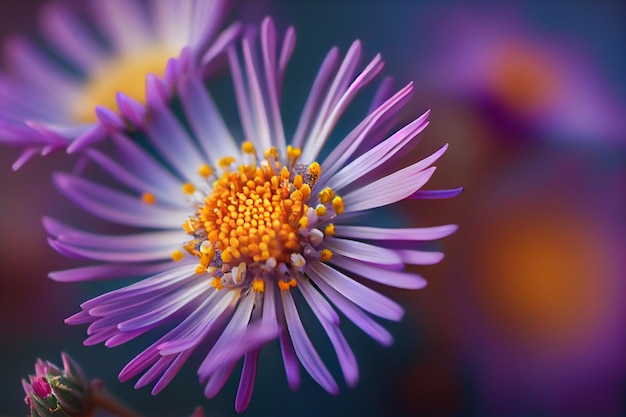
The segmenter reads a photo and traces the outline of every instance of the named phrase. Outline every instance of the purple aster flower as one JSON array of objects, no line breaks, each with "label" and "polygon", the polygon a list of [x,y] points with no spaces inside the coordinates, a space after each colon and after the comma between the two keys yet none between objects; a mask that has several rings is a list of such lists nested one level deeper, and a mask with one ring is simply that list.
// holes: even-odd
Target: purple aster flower
[{"label": "purple aster flower", "polygon": [[[626,103],[619,93],[604,82],[607,77],[580,42],[557,40],[539,30],[521,17],[523,14],[514,3],[496,8],[491,5],[463,7],[441,13],[431,31],[446,34],[438,38],[425,67],[420,68],[426,84],[436,92],[467,98],[479,103],[514,129],[525,128],[559,140],[602,142],[613,145],[624,145]],[[527,138],[541,136],[536,134],[527,134]]]},{"label": "purple aster flower", "polygon": [[[427,126],[428,112],[394,131],[395,120],[412,94],[412,83],[391,95],[390,79],[384,79],[367,115],[334,147],[327,144],[339,119],[358,93],[378,76],[384,65],[378,54],[360,71],[361,44],[356,40],[343,58],[336,47],[328,53],[314,81],[297,127],[288,142],[279,103],[286,68],[295,45],[295,31],[290,27],[280,43],[270,18],[261,25],[259,49],[253,28],[245,34],[240,50],[233,46],[227,52],[244,137],[231,133],[211,96],[184,53],[176,63],[182,69],[176,87],[182,113],[169,107],[162,93],[162,80],[149,76],[146,102],[152,116],[141,126],[145,146],[119,132],[111,136],[112,154],[89,148],[85,154],[124,188],[113,187],[74,175],[58,173],[53,179],[61,192],[94,215],[114,223],[142,229],[133,235],[105,235],[78,230],[48,218],[44,222],[54,249],[67,256],[97,261],[101,263],[50,274],[53,279],[66,282],[137,276],[142,280],[82,303],[82,311],[66,320],[71,324],[90,323],[85,344],[120,345],[158,327],[163,335],[128,363],[118,376],[124,381],[140,375],[136,388],[154,384],[152,394],[161,392],[200,343],[208,347],[197,373],[209,399],[217,394],[243,356],[243,366],[235,407],[242,412],[251,399],[260,347],[278,338],[289,386],[295,390],[300,384],[300,364],[328,393],[338,394],[339,386],[322,361],[308,335],[300,316],[302,309],[310,309],[324,329],[336,353],[346,384],[354,387],[358,378],[357,361],[341,330],[338,311],[382,345],[391,345],[393,336],[373,317],[396,321],[403,317],[403,307],[368,286],[371,281],[398,288],[418,289],[426,285],[422,276],[404,270],[406,265],[427,265],[439,262],[444,254],[420,250],[420,243],[445,237],[457,230],[455,225],[419,228],[382,228],[369,225],[366,220],[372,210],[410,198],[444,198],[456,195],[461,190],[421,191],[434,172],[433,163],[446,151],[446,145],[427,158],[406,164],[419,133]],[[294,291],[302,295],[302,305],[296,305]],[[321,159],[325,145],[330,153]]]},{"label": "purple aster flower", "polygon": [[6,72],[0,73],[0,141],[25,150],[13,167],[17,169],[37,153],[46,154],[69,146],[69,151],[75,151],[106,136],[108,129],[124,127],[127,121],[137,124],[144,115],[145,77],[150,73],[163,78],[166,91],[171,91],[176,75],[167,65],[170,58],[178,56],[184,47],[190,48],[194,63],[210,69],[211,63],[239,32],[237,24],[219,33],[229,6],[229,0],[145,0],[113,0],[100,2],[50,2],[41,12],[41,45],[20,35],[10,38],[5,45]]}]

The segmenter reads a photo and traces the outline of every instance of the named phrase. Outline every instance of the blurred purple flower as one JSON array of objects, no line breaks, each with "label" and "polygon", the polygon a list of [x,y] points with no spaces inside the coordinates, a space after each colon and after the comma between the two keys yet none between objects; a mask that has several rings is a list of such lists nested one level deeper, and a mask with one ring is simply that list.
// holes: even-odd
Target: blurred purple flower
[{"label": "blurred purple flower", "polygon": [[141,105],[144,101],[145,78],[148,73],[164,78],[164,87],[169,93],[177,77],[167,65],[170,58],[177,57],[183,48],[190,47],[194,62],[206,66],[235,38],[239,31],[236,24],[219,33],[229,7],[230,0],[146,0],[112,0],[100,2],[81,2],[55,1],[47,4],[40,14],[42,45],[37,45],[34,41],[23,36],[15,36],[5,43],[5,60],[8,65],[7,71],[0,73],[0,141],[25,150],[12,168],[17,169],[37,153],[45,154],[69,147],[68,151],[75,151],[106,136],[108,130],[122,128],[127,121],[138,123],[145,113]]},{"label": "blurred purple flower", "polygon": [[421,191],[436,169],[431,166],[446,150],[447,145],[425,159],[404,166],[419,133],[426,127],[428,112],[395,131],[391,131],[414,88],[409,84],[392,95],[390,79],[383,80],[367,115],[321,162],[317,162],[339,119],[358,93],[378,76],[384,64],[378,54],[361,72],[357,71],[362,45],[355,41],[343,59],[336,47],[329,52],[317,75],[295,132],[288,146],[279,104],[286,67],[295,46],[295,31],[290,27],[279,46],[273,22],[266,18],[260,29],[260,51],[256,46],[256,30],[248,30],[240,48],[229,48],[229,60],[244,138],[235,140],[185,52],[173,65],[183,74],[176,86],[183,115],[168,107],[159,78],[148,76],[147,103],[151,116],[140,129],[147,138],[145,147],[121,133],[112,134],[113,156],[90,148],[85,154],[125,188],[121,191],[74,175],[58,173],[53,180],[63,193],[87,211],[113,223],[144,229],[136,234],[111,236],[81,231],[47,218],[44,222],[54,249],[67,256],[104,263],[50,274],[54,280],[68,282],[135,276],[146,279],[82,303],[82,311],[66,320],[71,324],[90,323],[86,345],[104,342],[108,348],[123,344],[153,329],[174,326],[124,367],[119,378],[124,381],[143,373],[134,387],[154,384],[153,395],[164,389],[200,342],[207,342],[209,350],[197,373],[209,399],[218,394],[241,357],[245,357],[235,407],[242,412],[250,402],[260,347],[278,337],[289,385],[294,390],[300,382],[298,361],[327,392],[337,395],[339,387],[317,353],[303,325],[293,292],[298,290],[325,330],[336,352],[347,385],[354,386],[359,378],[356,359],[341,331],[336,308],[379,343],[390,346],[393,336],[369,315],[395,321],[402,318],[403,308],[366,285],[371,281],[398,288],[420,289],[426,281],[417,274],[403,271],[406,264],[427,265],[441,261],[443,253],[418,250],[420,242],[439,239],[456,231],[456,225],[394,229],[357,225],[356,217],[409,198],[447,198],[461,190]]},{"label": "blurred purple flower", "polygon": [[491,117],[500,116],[512,131],[522,127],[530,130],[526,137],[536,137],[537,133],[555,139],[574,141],[588,141],[624,144],[626,103],[603,81],[606,77],[592,61],[590,52],[571,40],[559,40],[540,33],[521,18],[518,9],[508,7],[489,8],[472,5],[472,9],[458,8],[439,17],[435,29],[439,35],[424,67],[420,66],[420,72],[429,79],[425,83],[436,93],[466,98],[484,105]]}]

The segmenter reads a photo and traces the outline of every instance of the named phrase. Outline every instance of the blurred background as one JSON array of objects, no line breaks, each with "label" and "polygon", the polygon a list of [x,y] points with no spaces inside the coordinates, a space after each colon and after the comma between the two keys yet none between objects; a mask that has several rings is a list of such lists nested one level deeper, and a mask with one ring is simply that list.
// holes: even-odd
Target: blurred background
[{"label": "blurred background", "polygon": [[[401,215],[414,226],[459,223],[459,232],[441,242],[447,257],[438,265],[418,269],[430,282],[421,292],[389,291],[408,311],[403,322],[388,324],[396,340],[391,348],[382,348],[346,321],[346,335],[360,363],[361,379],[355,390],[344,386],[339,397],[330,397],[307,376],[296,394],[288,390],[277,345],[264,350],[248,416],[626,416],[626,76],[626,1],[480,1],[254,0],[239,2],[232,17],[257,23],[266,15],[274,16],[280,29],[294,24],[299,39],[288,72],[286,91],[288,97],[305,95],[326,52],[335,44],[345,52],[354,39],[362,39],[366,60],[381,52],[398,88],[413,79],[417,91],[406,113],[407,119],[432,108],[431,121],[416,152],[426,156],[444,143],[451,144],[428,188],[466,188],[456,199],[404,203]],[[48,272],[73,266],[49,248],[40,221],[42,215],[79,218],[80,213],[51,187],[50,172],[71,169],[74,161],[61,153],[34,160],[16,173],[10,168],[19,151],[2,147],[0,163],[0,415],[27,415],[20,379],[33,372],[37,356],[59,364],[61,350],[71,354],[91,377],[101,377],[118,397],[150,416],[183,416],[201,404],[209,416],[233,416],[236,376],[214,400],[204,400],[192,363],[157,397],[116,380],[117,373],[137,352],[138,346],[82,347],[85,327],[63,325],[63,319],[78,311],[79,303],[119,284],[59,284],[46,278]],[[36,30],[38,0],[4,0],[0,5],[0,36]]]}]

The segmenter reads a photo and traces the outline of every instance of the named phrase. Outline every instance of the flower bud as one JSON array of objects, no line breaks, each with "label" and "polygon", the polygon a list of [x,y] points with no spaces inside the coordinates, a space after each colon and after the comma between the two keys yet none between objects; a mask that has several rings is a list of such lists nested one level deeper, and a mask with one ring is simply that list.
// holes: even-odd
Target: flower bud
[{"label": "flower bud", "polygon": [[29,382],[21,380],[26,394],[25,402],[29,405],[31,412],[31,417],[81,417],[90,415],[93,408],[93,402],[91,396],[91,389],[80,368],[67,354],[62,353],[63,371],[55,365],[38,359],[35,365],[35,375],[29,375]]}]

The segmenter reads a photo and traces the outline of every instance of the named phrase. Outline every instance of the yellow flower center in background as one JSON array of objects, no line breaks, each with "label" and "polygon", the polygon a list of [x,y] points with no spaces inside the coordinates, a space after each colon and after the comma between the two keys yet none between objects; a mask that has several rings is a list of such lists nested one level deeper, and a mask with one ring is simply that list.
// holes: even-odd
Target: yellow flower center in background
[{"label": "yellow flower center in background", "polygon": [[151,73],[162,78],[168,59],[174,56],[177,52],[160,45],[154,45],[120,56],[114,57],[106,63],[97,68],[84,83],[82,94],[73,106],[72,113],[76,121],[82,123],[92,123],[97,121],[94,109],[98,105],[117,110],[116,99],[116,93],[120,91],[133,98],[143,103],[145,102],[145,79],[147,74]]},{"label": "yellow flower center in background", "polygon": [[519,45],[506,45],[501,49],[496,51],[491,67],[491,80],[494,91],[503,101],[513,109],[522,112],[538,110],[560,93],[559,88],[559,77],[552,63],[537,51],[530,50]]},{"label": "yellow flower center in background", "polygon": [[185,245],[187,251],[201,259],[197,272],[213,272],[211,265],[222,265],[223,272],[229,271],[236,266],[241,270],[243,266],[262,265],[270,269],[281,263],[297,265],[299,261],[303,262],[300,229],[307,228],[309,207],[306,203],[311,195],[311,187],[317,180],[321,171],[317,162],[308,166],[296,165],[296,161],[300,153],[299,149],[289,148],[287,162],[284,166],[278,160],[278,155],[274,147],[265,153],[265,162],[256,163],[256,150],[248,141],[241,146],[245,154],[254,159],[254,163],[238,165],[233,171],[229,167],[235,162],[233,157],[223,158],[218,164],[224,172],[213,182],[211,194],[207,195],[195,214],[182,227],[196,238]]}]

